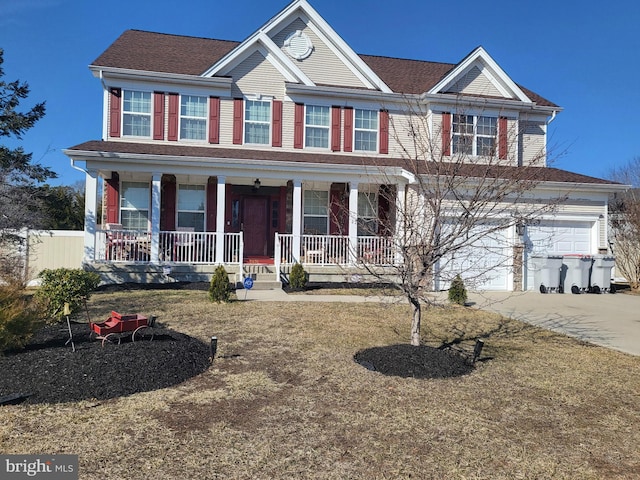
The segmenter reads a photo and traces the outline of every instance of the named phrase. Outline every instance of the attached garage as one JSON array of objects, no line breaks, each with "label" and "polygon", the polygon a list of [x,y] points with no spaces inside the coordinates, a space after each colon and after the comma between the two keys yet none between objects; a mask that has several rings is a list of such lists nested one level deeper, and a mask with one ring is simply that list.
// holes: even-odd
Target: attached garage
[{"label": "attached garage", "polygon": [[[492,232],[480,238],[471,245],[461,249],[441,260],[436,277],[436,289],[447,290],[454,277],[459,273],[469,290],[486,290],[503,291],[512,290],[513,249],[508,239],[508,231],[503,231]],[[476,227],[480,229],[487,227]]]},{"label": "attached garage", "polygon": [[526,289],[534,289],[534,272],[530,260],[532,255],[549,255],[592,254],[595,235],[596,221],[589,221],[554,220],[556,221],[544,221],[537,225],[527,227],[525,241]]}]

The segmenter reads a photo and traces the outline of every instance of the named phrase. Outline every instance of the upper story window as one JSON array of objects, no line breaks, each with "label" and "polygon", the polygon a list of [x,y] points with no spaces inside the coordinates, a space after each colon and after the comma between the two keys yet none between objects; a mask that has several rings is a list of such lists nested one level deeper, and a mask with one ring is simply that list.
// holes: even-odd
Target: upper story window
[{"label": "upper story window", "polygon": [[150,196],[149,184],[146,182],[129,182],[123,181],[121,185],[120,198],[120,222],[125,230],[142,230],[146,231],[148,227]]},{"label": "upper story window", "polygon": [[378,112],[374,110],[355,109],[354,134],[354,149],[357,151],[369,151],[376,152],[377,150],[378,128]]},{"label": "upper story window", "polygon": [[245,135],[244,142],[248,144],[270,144],[271,108],[271,102],[260,100],[246,100],[245,104],[244,129]]},{"label": "upper story window", "polygon": [[151,137],[151,117],[152,113],[151,92],[145,92],[126,90],[123,93],[123,136]]},{"label": "upper story window", "polygon": [[207,97],[187,95],[182,95],[181,99],[180,120],[180,139],[195,140],[206,140],[207,106]]},{"label": "upper story window", "polygon": [[452,149],[453,154],[465,154],[475,156],[491,156],[495,154],[497,127],[497,117],[453,114]]},{"label": "upper story window", "polygon": [[305,147],[322,148],[329,148],[329,138],[330,120],[329,107],[326,106],[306,105],[305,124]]},{"label": "upper story window", "polygon": [[304,234],[321,235],[325,235],[328,233],[329,195],[329,191],[309,190],[305,190],[303,196]]},{"label": "upper story window", "polygon": [[178,187],[177,212],[177,226],[183,228],[192,228],[196,231],[200,232],[204,231],[206,193],[204,185],[190,185],[180,184]]}]

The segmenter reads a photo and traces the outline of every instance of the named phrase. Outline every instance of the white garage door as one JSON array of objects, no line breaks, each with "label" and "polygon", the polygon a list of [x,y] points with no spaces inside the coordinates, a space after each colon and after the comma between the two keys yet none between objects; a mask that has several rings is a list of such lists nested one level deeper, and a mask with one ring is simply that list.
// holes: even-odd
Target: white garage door
[{"label": "white garage door", "polygon": [[534,285],[534,272],[530,264],[530,256],[539,254],[553,255],[580,254],[592,254],[592,229],[595,223],[588,221],[548,221],[536,226],[527,226],[526,252],[527,289],[532,289]]},{"label": "white garage door", "polygon": [[509,280],[512,267],[512,251],[507,240],[506,230],[491,233],[479,239],[472,245],[456,252],[440,261],[437,288],[444,290],[448,289],[451,282],[456,275],[460,274],[469,290],[495,290],[504,291],[512,289]]}]

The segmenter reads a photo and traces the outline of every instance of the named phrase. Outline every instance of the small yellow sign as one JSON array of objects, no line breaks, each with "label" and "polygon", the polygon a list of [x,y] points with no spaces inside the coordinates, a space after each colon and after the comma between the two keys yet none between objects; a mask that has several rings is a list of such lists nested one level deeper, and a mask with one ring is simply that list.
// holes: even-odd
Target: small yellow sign
[{"label": "small yellow sign", "polygon": [[66,316],[70,315],[71,313],[71,311],[70,306],[68,302],[65,302],[64,305],[64,310],[63,314]]}]

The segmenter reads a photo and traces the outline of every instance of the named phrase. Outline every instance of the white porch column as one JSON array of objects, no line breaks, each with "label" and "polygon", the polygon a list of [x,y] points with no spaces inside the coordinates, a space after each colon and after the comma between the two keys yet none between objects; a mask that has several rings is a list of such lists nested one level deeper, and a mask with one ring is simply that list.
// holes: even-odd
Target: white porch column
[{"label": "white porch column", "polygon": [[[216,219],[216,247],[215,260],[216,264],[220,265],[224,263],[224,242],[225,222],[226,200],[226,176],[217,176]],[[238,260],[242,263],[242,259]]]},{"label": "white porch column", "polygon": [[[396,230],[394,235],[397,240],[394,243],[398,246],[405,245],[404,236],[404,232],[405,226],[404,221],[406,213],[406,185],[402,183],[398,183],[396,186],[396,203],[394,209],[396,213]],[[403,262],[402,253],[398,247],[395,254],[395,258],[397,265]]]},{"label": "white porch column", "polygon": [[299,263],[301,255],[301,245],[302,223],[302,181],[294,178],[293,183],[292,227],[293,242],[292,243],[292,255],[293,261]]},{"label": "white porch column", "polygon": [[151,198],[151,241],[150,262],[153,264],[159,264],[160,228],[161,202],[161,173],[153,173],[152,177]]},{"label": "white porch column", "polygon": [[96,209],[98,202],[98,175],[96,171],[90,170],[86,172],[85,181],[85,214],[84,237],[84,262],[93,262],[96,258],[96,234],[97,214]]},{"label": "white porch column", "polygon": [[355,264],[357,260],[357,231],[358,223],[357,225],[358,217],[358,181],[352,181],[349,185],[349,225],[348,229],[349,243],[349,263]]}]

